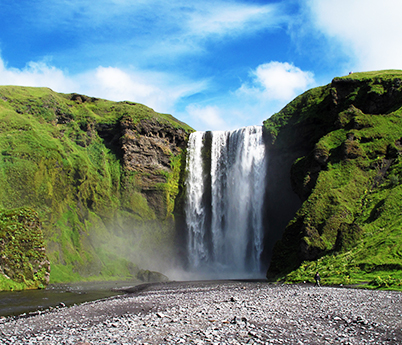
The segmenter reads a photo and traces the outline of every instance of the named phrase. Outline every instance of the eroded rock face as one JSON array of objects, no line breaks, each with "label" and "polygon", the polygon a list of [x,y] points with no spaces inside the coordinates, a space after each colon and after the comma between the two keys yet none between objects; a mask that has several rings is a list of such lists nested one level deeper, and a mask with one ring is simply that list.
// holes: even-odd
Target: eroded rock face
[{"label": "eroded rock face", "polygon": [[130,119],[125,119],[121,122],[122,130],[122,135],[121,139],[123,156],[123,165],[127,170],[145,173],[142,177],[143,187],[144,190],[151,189],[158,183],[162,183],[167,182],[162,172],[169,172],[171,168],[171,158],[179,153],[186,146],[186,134],[184,130],[175,128],[171,125],[167,123],[162,124],[152,120],[143,120],[134,125]]},{"label": "eroded rock face", "polygon": [[120,123],[120,148],[123,168],[130,176],[130,173],[135,174],[135,187],[145,198],[149,207],[158,219],[162,220],[166,219],[174,206],[173,205],[176,201],[178,181],[180,172],[173,169],[172,164],[173,160],[181,160],[182,154],[186,147],[188,135],[184,129],[175,127],[167,121],[159,122],[153,119],[144,119],[138,122],[134,123],[131,118],[123,118]]}]

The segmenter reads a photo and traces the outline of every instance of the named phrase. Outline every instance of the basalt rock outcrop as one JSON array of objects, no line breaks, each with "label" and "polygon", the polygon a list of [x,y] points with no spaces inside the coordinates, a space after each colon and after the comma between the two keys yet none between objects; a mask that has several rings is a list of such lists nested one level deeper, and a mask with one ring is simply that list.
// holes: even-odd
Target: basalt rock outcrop
[{"label": "basalt rock outcrop", "polygon": [[[278,173],[279,188],[283,187],[287,192],[286,198],[276,207],[283,210],[284,219],[288,222],[281,238],[275,245],[268,273],[269,277],[289,275],[295,281],[304,280],[321,266],[329,276],[337,271],[339,277],[347,277],[370,274],[378,267],[390,267],[398,262],[398,253],[402,244],[398,236],[400,217],[397,208],[401,201],[400,186],[401,180],[402,86],[402,71],[381,71],[379,72],[357,73],[341,78],[335,78],[331,84],[310,90],[301,95],[264,123],[270,155],[275,163],[270,174],[275,176],[275,168],[289,173],[287,181]],[[385,245],[380,239],[388,236],[389,241]],[[293,200],[297,194],[299,205]],[[286,207],[289,200],[292,207]],[[289,193],[290,187],[294,193]]]}]

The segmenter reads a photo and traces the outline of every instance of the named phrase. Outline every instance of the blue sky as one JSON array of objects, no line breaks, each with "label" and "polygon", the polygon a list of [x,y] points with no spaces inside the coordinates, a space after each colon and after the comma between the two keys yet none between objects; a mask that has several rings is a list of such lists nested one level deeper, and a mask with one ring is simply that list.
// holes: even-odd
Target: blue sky
[{"label": "blue sky", "polygon": [[402,0],[287,0],[283,1],[237,0],[169,0],[58,0],[12,1],[0,0],[0,85],[47,86],[58,92],[70,93],[75,92],[117,101],[128,100],[142,103],[160,112],[171,114],[198,130],[224,130],[258,124],[279,110],[296,96],[309,88],[329,83],[333,77],[344,75],[351,71],[361,71],[385,69],[402,69],[402,23],[399,18],[402,11]]}]

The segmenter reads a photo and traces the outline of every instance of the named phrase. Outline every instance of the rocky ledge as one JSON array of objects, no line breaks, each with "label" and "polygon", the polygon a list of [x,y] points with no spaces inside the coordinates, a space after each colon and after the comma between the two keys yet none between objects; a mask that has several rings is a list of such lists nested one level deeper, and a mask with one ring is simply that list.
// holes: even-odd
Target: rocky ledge
[{"label": "rocky ledge", "polygon": [[399,344],[402,340],[402,292],[376,291],[326,287],[316,288],[305,285],[278,286],[262,282],[231,281],[233,282],[164,283],[137,287],[126,295],[66,308],[60,308],[26,317],[2,319],[0,323],[0,343],[5,344],[73,344],[77,345],[110,344],[279,344]]}]

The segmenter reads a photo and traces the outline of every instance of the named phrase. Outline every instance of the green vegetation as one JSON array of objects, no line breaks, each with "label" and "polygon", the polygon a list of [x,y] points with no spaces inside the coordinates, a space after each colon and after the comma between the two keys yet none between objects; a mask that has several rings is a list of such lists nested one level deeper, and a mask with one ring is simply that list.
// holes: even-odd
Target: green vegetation
[{"label": "green vegetation", "polygon": [[50,264],[46,257],[43,238],[37,213],[29,209],[17,209],[13,210],[0,212],[0,274],[0,290],[19,290],[23,288],[42,288],[48,283],[49,279],[48,273]]},{"label": "green vegetation", "polygon": [[[165,154],[171,166],[161,171],[157,167],[148,171],[130,167],[123,142],[127,147],[133,139],[148,136],[146,132],[139,132],[138,128],[145,123],[151,128],[153,124],[158,124],[159,128],[169,128],[171,132],[178,131],[189,133],[192,129],[170,115],[157,113],[143,105],[130,102],[113,102],[75,94],[58,94],[46,88],[0,86],[0,209],[6,210],[28,206],[38,212],[41,221],[46,250],[51,263],[50,282],[74,281],[92,279],[118,279],[134,277],[139,271],[138,264],[146,264],[145,252],[164,257],[171,254],[171,246],[174,230],[174,203],[179,191],[179,179],[184,153],[179,147],[173,153],[164,137],[159,141],[166,144]],[[158,207],[165,212],[156,212],[154,199],[158,200]],[[157,185],[151,183],[157,176],[159,181]]]},{"label": "green vegetation", "polygon": [[301,136],[304,140],[305,154],[295,161],[292,168],[292,180],[294,189],[304,202],[294,218],[288,225],[281,241],[275,246],[273,259],[268,275],[289,282],[312,281],[315,273],[319,270],[323,284],[336,284],[359,285],[370,288],[389,288],[402,290],[402,216],[399,208],[402,203],[402,71],[382,71],[378,72],[357,73],[341,78],[335,78],[330,85],[308,91],[264,123],[273,140],[273,145],[298,145],[294,138],[294,133],[308,133],[312,125],[318,125],[315,135]]}]

